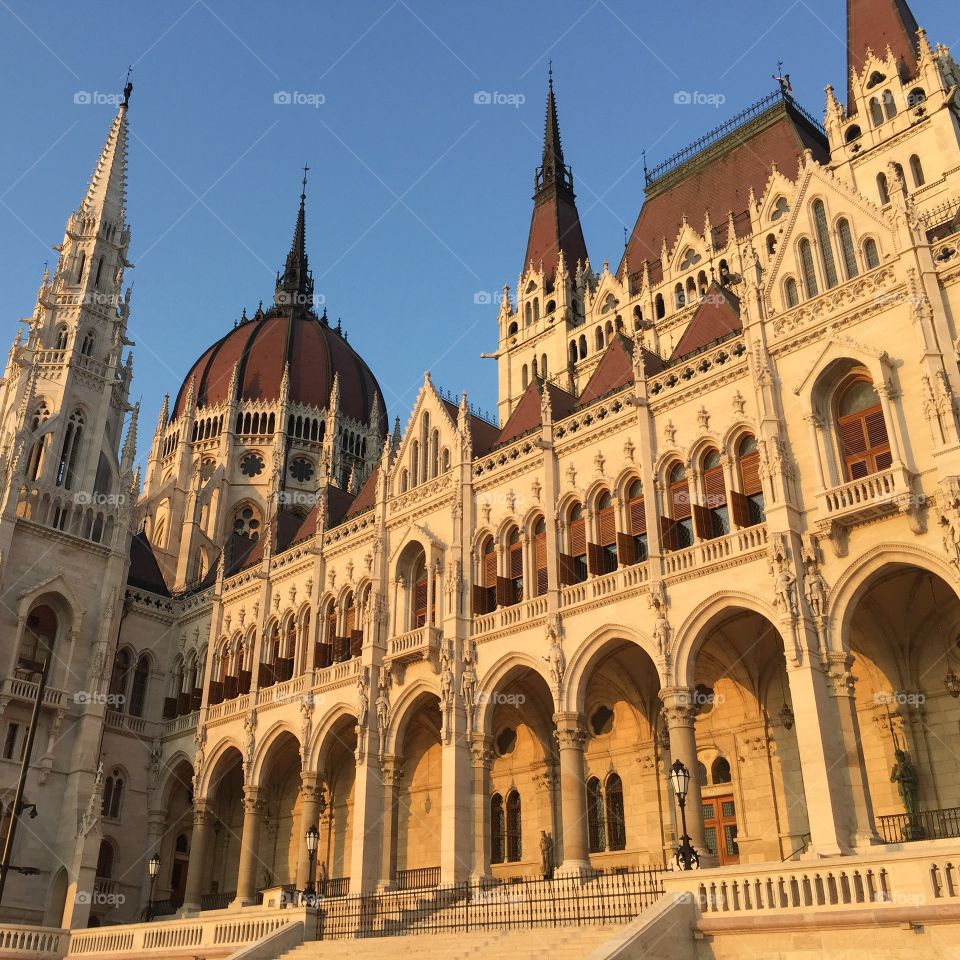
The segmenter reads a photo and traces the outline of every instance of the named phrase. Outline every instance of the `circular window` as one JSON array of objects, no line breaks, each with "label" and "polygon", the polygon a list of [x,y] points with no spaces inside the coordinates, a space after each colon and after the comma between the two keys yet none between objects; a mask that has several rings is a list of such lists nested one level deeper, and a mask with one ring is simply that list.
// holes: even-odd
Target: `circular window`
[{"label": "circular window", "polygon": [[608,734],[613,730],[614,714],[612,709],[606,705],[602,705],[595,710],[590,718],[590,725],[594,735],[599,736]]},{"label": "circular window", "polygon": [[242,536],[248,537],[252,539],[257,539],[259,535],[260,521],[256,514],[252,508],[247,507],[241,510],[237,515],[234,522],[234,532]]},{"label": "circular window", "polygon": [[305,482],[310,480],[314,473],[314,467],[310,460],[303,458],[297,458],[292,461],[289,467],[289,473],[293,479],[299,482]]},{"label": "circular window", "polygon": [[694,706],[698,716],[704,716],[709,714],[713,709],[715,705],[715,695],[713,689],[703,684],[698,684],[695,689],[694,694]]},{"label": "circular window", "polygon": [[515,729],[507,727],[497,736],[496,743],[497,750],[500,756],[505,756],[510,754],[515,750],[517,739],[517,735]]},{"label": "circular window", "polygon": [[248,453],[240,460],[240,470],[246,476],[252,478],[258,476],[263,472],[265,464],[263,459],[258,453]]},{"label": "circular window", "polygon": [[205,482],[211,478],[216,468],[216,462],[212,459],[206,459],[202,461],[200,470],[201,480]]}]

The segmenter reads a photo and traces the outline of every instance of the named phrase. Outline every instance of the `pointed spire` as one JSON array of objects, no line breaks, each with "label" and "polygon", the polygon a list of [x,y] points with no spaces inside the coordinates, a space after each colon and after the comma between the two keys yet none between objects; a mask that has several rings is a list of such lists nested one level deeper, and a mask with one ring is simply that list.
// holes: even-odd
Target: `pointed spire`
[{"label": "pointed spire", "polygon": [[564,167],[562,147],[553,83],[552,61],[551,60],[548,75],[548,93],[547,97],[542,164],[545,172],[551,167],[562,171]]},{"label": "pointed spire", "polygon": [[163,432],[167,424],[169,417],[169,394],[165,393],[163,397],[162,403],[156,426],[156,434],[159,434]]},{"label": "pointed spire", "polygon": [[395,451],[399,449],[402,437],[400,419],[398,415],[395,420],[390,446]]},{"label": "pointed spire", "polygon": [[138,400],[133,408],[121,458],[121,473],[126,474],[131,470],[136,453],[138,420],[139,416],[140,405]]},{"label": "pointed spire", "polygon": [[882,58],[888,47],[892,52],[902,79],[915,76],[917,68],[917,35],[919,27],[907,0],[847,0],[847,37],[848,59],[848,89],[847,110],[849,115],[856,113],[856,103],[853,86],[852,76],[861,77],[869,49]]},{"label": "pointed spire", "polygon": [[278,274],[275,295],[276,305],[299,311],[313,308],[313,280],[308,267],[305,238],[305,207],[307,175],[310,168],[305,164],[299,208],[292,241],[283,272]]},{"label": "pointed spire", "polygon": [[127,99],[121,105],[112,123],[92,176],[85,196],[77,212],[77,216],[122,224],[125,218],[126,165],[127,157]]}]

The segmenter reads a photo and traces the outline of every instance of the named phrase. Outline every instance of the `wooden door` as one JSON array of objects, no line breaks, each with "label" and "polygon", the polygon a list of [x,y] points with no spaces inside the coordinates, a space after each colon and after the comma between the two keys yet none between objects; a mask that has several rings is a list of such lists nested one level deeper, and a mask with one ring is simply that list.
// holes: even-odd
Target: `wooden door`
[{"label": "wooden door", "polygon": [[705,838],[711,853],[716,856],[719,864],[732,864],[739,863],[739,851],[737,843],[737,826],[735,802],[732,794],[703,800],[703,814]]}]

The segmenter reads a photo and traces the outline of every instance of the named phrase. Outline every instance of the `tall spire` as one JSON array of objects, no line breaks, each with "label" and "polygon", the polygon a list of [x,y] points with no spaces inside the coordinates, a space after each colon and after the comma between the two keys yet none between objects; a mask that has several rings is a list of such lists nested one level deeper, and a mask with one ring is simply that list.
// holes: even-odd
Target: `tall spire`
[{"label": "tall spire", "polygon": [[849,79],[850,73],[860,77],[863,70],[868,49],[879,58],[884,59],[888,46],[897,62],[901,78],[906,79],[915,76],[917,68],[917,34],[919,27],[907,0],[847,0],[848,94],[848,113],[856,112],[856,104],[852,83]]},{"label": "tall spire", "polygon": [[534,207],[524,264],[524,271],[531,265],[538,270],[542,264],[545,274],[552,276],[555,271],[559,254],[563,252],[566,263],[572,267],[588,258],[575,201],[572,171],[564,162],[551,63],[549,73],[542,160],[535,173]]},{"label": "tall spire", "polygon": [[99,220],[122,224],[125,216],[126,169],[127,153],[127,114],[132,84],[128,82],[124,92],[125,96],[112,123],[92,176],[85,196],[77,212],[81,218],[91,217]]},{"label": "tall spire", "polygon": [[313,281],[308,266],[305,241],[305,209],[307,174],[310,169],[306,164],[303,169],[302,185],[299,208],[292,241],[283,272],[278,274],[275,293],[275,301],[278,306],[290,306],[295,309],[300,308],[313,309]]}]

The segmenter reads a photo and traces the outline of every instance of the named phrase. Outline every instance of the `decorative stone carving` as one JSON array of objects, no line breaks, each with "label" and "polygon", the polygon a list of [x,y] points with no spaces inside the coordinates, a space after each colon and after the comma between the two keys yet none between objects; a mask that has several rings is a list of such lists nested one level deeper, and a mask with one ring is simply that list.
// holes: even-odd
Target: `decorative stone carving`
[{"label": "decorative stone carving", "polygon": [[796,595],[795,597],[796,578],[791,569],[786,544],[786,539],[784,533],[775,533],[771,535],[770,552],[770,568],[773,581],[773,605],[780,611],[782,619],[793,620],[797,617]]},{"label": "decorative stone carving", "polygon": [[465,650],[464,657],[464,666],[461,676],[460,690],[466,717],[466,732],[468,737],[472,735],[474,727],[476,700],[476,690],[478,679],[472,656],[468,658]]},{"label": "decorative stone carving", "polygon": [[551,684],[554,694],[555,703],[559,706],[561,699],[563,679],[566,667],[566,661],[559,633],[555,625],[551,624],[547,628],[547,636],[550,643],[550,649],[544,658],[547,664],[551,679]]},{"label": "decorative stone carving", "polygon": [[677,431],[671,419],[664,427],[664,437],[667,444],[671,446],[675,445]]},{"label": "decorative stone carving", "polygon": [[378,686],[378,695],[376,701],[376,707],[379,741],[379,756],[382,763],[386,741],[386,737],[391,715],[389,697],[389,674],[385,671],[380,674]]},{"label": "decorative stone carving", "polygon": [[448,646],[448,642],[444,642],[440,651],[440,695],[441,717],[441,734],[442,742],[449,743],[451,737],[452,715],[455,699],[453,662]]},{"label": "decorative stone carving", "polygon": [[658,655],[663,658],[667,657],[670,651],[671,631],[667,613],[667,599],[663,581],[657,580],[651,584],[648,600],[650,606],[655,612],[655,616],[652,637],[656,645]]}]

